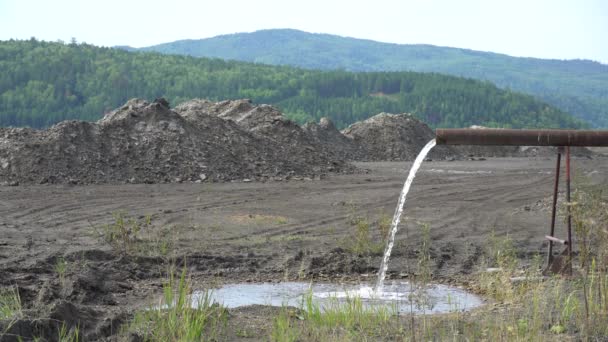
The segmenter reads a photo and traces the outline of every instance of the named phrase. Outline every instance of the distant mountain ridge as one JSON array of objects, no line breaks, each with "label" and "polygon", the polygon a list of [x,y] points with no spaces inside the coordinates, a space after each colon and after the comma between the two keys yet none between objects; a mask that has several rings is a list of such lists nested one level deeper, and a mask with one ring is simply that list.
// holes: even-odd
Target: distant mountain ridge
[{"label": "distant mountain ridge", "polygon": [[137,49],[129,47],[119,47],[133,51],[152,51],[169,54],[180,54],[198,57],[211,57],[276,65],[288,65],[311,69],[341,69],[349,71],[411,71],[434,72],[490,81],[501,87],[531,94],[598,127],[608,127],[608,65],[586,60],[553,60],[507,56],[503,54],[429,45],[403,45],[324,34],[316,34],[290,29],[273,29],[253,32],[224,35],[206,39],[183,40]]}]

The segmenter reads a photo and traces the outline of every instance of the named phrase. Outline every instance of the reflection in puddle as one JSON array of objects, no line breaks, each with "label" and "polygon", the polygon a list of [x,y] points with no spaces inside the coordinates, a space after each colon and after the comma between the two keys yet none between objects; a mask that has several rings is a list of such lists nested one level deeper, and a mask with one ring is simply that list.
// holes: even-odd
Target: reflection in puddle
[{"label": "reflection in puddle", "polygon": [[491,174],[494,172],[490,171],[476,170],[471,171],[459,170],[455,170],[435,169],[429,169],[424,172],[437,173],[460,174]]},{"label": "reflection in puddle", "polygon": [[[415,290],[412,296],[412,286],[406,282],[396,282],[392,284],[385,284],[381,297],[378,297],[370,286],[365,285],[311,284],[303,282],[285,282],[281,283],[243,284],[230,284],[211,291],[211,300],[230,308],[252,305],[288,306],[301,307],[304,295],[312,289],[313,301],[317,302],[322,308],[344,302],[355,297],[360,298],[365,306],[390,306],[402,313],[440,313],[469,310],[484,304],[482,299],[459,288],[442,285],[429,285],[425,291]],[[196,306],[203,294],[195,292],[193,298],[193,306]],[[421,305],[421,297],[424,297],[424,305]]]}]

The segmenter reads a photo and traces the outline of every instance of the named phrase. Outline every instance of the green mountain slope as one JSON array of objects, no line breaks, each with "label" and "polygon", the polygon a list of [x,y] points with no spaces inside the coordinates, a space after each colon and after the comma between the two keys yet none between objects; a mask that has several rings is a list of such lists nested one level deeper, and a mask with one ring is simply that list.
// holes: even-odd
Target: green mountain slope
[{"label": "green mountain slope", "polygon": [[343,71],[320,71],[211,59],[153,53],[127,52],[122,50],[84,45],[52,43],[31,40],[0,42],[0,125],[43,127],[65,119],[97,120],[105,112],[123,104],[128,98],[139,97],[150,99],[163,96],[174,105],[192,98],[205,98],[213,100],[251,98],[254,102],[274,104],[299,122],[318,119],[323,116],[330,116],[340,128],[383,111],[396,113],[411,112],[434,127],[460,127],[474,124],[501,127],[580,127],[585,125],[566,113],[526,95],[500,89],[489,83],[443,75],[408,72],[384,72],[354,73]]},{"label": "green mountain slope", "polygon": [[226,35],[200,40],[185,40],[148,47],[140,50],[174,54],[183,54],[200,57],[213,57],[277,65],[289,65],[314,69],[342,69],[352,71],[411,71],[436,72],[490,81],[501,87],[531,94],[598,127],[608,127],[608,65],[585,60],[549,60],[530,58],[518,58],[500,54],[426,45],[400,45],[322,34],[313,34],[295,30],[266,30],[249,33]]}]

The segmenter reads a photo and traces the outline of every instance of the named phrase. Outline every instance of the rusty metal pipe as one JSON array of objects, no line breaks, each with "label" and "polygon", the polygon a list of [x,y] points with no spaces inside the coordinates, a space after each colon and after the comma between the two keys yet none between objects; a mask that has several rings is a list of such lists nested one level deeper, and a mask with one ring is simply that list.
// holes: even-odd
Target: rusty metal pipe
[{"label": "rusty metal pipe", "polygon": [[438,145],[500,145],[523,146],[608,146],[608,130],[560,130],[506,129],[436,129],[436,141]]}]

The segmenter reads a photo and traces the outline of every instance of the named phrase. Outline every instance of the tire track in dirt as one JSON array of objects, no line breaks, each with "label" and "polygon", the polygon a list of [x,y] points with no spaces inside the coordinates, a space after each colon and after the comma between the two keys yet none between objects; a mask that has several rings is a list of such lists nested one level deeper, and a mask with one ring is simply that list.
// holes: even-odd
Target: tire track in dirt
[{"label": "tire track in dirt", "polygon": [[[349,234],[353,231],[348,220],[353,211],[372,219],[382,212],[392,215],[409,163],[362,163],[370,168],[370,174],[332,176],[322,181],[298,181],[259,183],[116,185],[64,186],[27,186],[1,189],[0,227],[9,227],[11,238],[5,244],[16,238],[23,245],[28,236],[39,236],[43,239],[59,236],[60,240],[78,239],[78,243],[69,248],[84,248],[98,242],[88,236],[91,226],[112,223],[111,213],[121,210],[133,216],[152,214],[157,225],[201,224],[221,226],[222,230],[212,233],[215,240],[230,242],[249,235],[276,237],[281,235],[304,234],[321,237],[327,234],[328,225],[336,229],[334,234]],[[520,222],[522,218],[509,218],[518,224],[507,230],[501,222],[514,209],[550,195],[552,180],[553,160],[490,160],[486,162],[432,162],[424,165],[409,195],[406,216],[411,218],[403,224],[411,225],[414,219],[432,223],[432,233],[450,238],[459,238],[463,230],[480,237],[489,232],[492,225],[501,231],[510,231],[525,237],[545,229],[545,217],[534,218],[530,226],[542,226],[527,231]],[[287,224],[247,227],[237,226],[227,218],[244,214],[278,215],[288,218]],[[605,169],[600,161],[587,161],[594,171]],[[438,172],[429,170],[455,170],[461,173]]]},{"label": "tire track in dirt", "polygon": [[[513,179],[506,185],[499,188],[490,189],[486,188],[474,189],[476,183],[491,185],[498,175],[483,175],[487,181],[478,182],[480,177],[474,175],[458,176],[455,181],[444,187],[438,187],[427,184],[421,179],[417,181],[424,183],[410,195],[409,203],[445,201],[464,201],[468,203],[450,212],[443,212],[436,221],[445,222],[436,229],[452,227],[457,223],[463,223],[462,212],[477,210],[484,205],[483,201],[491,199],[496,203],[505,202],[514,195],[531,186],[535,186],[540,182],[544,182],[543,177],[531,179],[527,177],[523,179],[519,174],[509,174],[504,177]],[[366,203],[365,209],[361,209],[369,214],[383,209],[391,214],[394,209],[399,190],[402,182],[388,181],[383,183],[369,182],[340,187],[336,186],[326,188],[326,193],[331,193],[331,190],[349,192],[380,192],[383,199],[373,203]],[[328,226],[347,221],[350,215],[346,214],[327,216],[323,218],[303,220],[295,223],[257,230],[255,234],[267,237],[272,237],[302,233],[309,234],[318,230],[322,236]],[[470,191],[463,192],[462,180],[468,181],[472,186]],[[226,241],[242,239],[242,235],[227,238]],[[437,191],[431,191],[427,194],[423,189],[431,187]],[[313,198],[319,193],[314,193],[309,197]],[[348,227],[341,231],[347,231]]]}]

